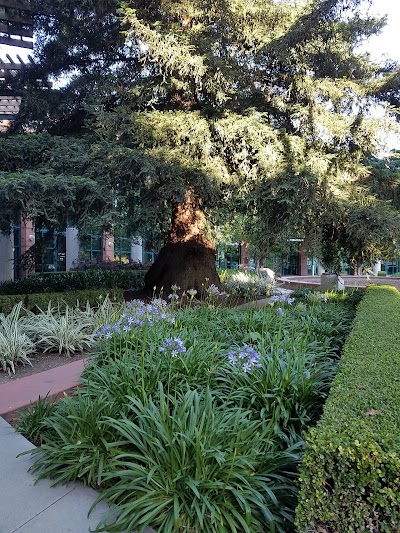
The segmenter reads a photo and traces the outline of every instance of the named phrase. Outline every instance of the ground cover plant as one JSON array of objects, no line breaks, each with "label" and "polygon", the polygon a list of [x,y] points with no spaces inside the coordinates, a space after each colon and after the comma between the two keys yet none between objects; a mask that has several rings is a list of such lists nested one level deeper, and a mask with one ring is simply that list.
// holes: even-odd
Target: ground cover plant
[{"label": "ground cover plant", "polygon": [[308,433],[306,451],[301,476],[300,503],[297,512],[298,532],[323,531],[341,533],[364,531],[391,533],[399,530],[400,516],[399,474],[400,468],[400,399],[399,392],[400,370],[400,293],[394,287],[370,285],[359,307],[353,329],[347,339],[337,373],[320,424]]},{"label": "ground cover plant", "polygon": [[190,294],[189,304],[179,310],[176,290],[171,294],[170,305],[162,300],[129,303],[118,316],[103,313],[95,359],[85,370],[81,387],[75,394],[46,409],[42,400],[39,411],[33,409],[21,419],[18,428],[42,447],[33,452],[37,459],[31,470],[40,477],[51,477],[56,484],[77,478],[100,490],[100,498],[117,505],[117,515],[113,525],[99,524],[98,531],[139,531],[149,525],[162,532],[185,531],[223,532],[292,531],[296,501],[296,472],[302,453],[302,434],[307,425],[316,420],[333,376],[340,343],[350,328],[352,314],[343,303],[318,297],[308,304],[287,296],[276,296],[267,308],[236,310],[214,306],[215,296],[211,289],[208,301],[199,307],[195,306],[195,293]]}]

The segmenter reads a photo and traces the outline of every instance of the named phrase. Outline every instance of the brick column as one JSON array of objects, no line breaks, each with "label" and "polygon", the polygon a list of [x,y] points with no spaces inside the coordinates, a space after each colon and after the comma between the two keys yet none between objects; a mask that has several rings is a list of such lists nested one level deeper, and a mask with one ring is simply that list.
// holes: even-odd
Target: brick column
[{"label": "brick column", "polygon": [[299,275],[303,276],[307,276],[308,274],[307,252],[307,251],[302,243],[299,249],[299,271],[300,269]]},{"label": "brick column", "polygon": [[240,268],[246,269],[250,267],[250,257],[249,253],[247,249],[247,243],[243,240],[240,244]]},{"label": "brick column", "polygon": [[103,261],[108,262],[114,261],[114,236],[106,233],[104,233],[103,236]]},{"label": "brick column", "polygon": [[[21,255],[28,251],[35,243],[35,228],[33,222],[29,220],[21,219]],[[21,278],[24,278],[35,272],[33,267],[28,271],[21,268]]]}]

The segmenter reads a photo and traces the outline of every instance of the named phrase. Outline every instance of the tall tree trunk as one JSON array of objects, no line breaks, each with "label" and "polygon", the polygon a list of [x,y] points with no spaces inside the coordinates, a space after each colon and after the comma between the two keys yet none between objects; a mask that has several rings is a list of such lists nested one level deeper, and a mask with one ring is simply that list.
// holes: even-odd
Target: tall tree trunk
[{"label": "tall tree trunk", "polygon": [[[173,209],[171,228],[164,245],[145,277],[145,285],[144,294],[149,295],[154,294],[162,294],[165,298],[170,294],[174,285],[178,286],[182,292],[189,289],[195,289],[200,297],[204,293],[207,287],[213,284],[217,287],[221,286],[215,263],[216,253],[215,246],[204,236],[205,220],[205,215],[202,209],[200,200],[194,196],[193,191],[187,191],[184,203],[175,205]],[[125,299],[131,299],[135,296],[127,290],[124,294]]]}]

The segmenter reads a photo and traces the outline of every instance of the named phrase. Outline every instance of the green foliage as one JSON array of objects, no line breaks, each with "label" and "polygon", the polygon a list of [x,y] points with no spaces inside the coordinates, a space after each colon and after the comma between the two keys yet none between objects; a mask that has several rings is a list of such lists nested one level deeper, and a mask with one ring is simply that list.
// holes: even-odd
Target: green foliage
[{"label": "green foliage", "polygon": [[[345,335],[351,321],[351,314],[338,304],[314,302],[311,308],[303,304],[285,304],[283,315],[274,307],[240,311],[213,307],[208,304],[198,308],[187,307],[172,314],[160,301],[149,304],[126,305],[119,318],[110,314],[109,303],[101,313],[111,322],[103,326],[96,357],[85,370],[81,386],[73,397],[64,398],[51,413],[36,417],[34,412],[21,423],[20,430],[24,433],[24,423],[31,433],[36,423],[39,428],[43,445],[32,453],[37,457],[32,470],[40,477],[49,476],[57,483],[78,479],[101,490],[101,499],[118,505],[113,525],[100,524],[108,531],[135,530],[150,525],[167,533],[182,528],[213,532],[226,531],[276,531],[282,533],[293,530],[293,510],[296,499],[296,464],[300,461],[302,443],[301,434],[308,423],[316,418],[334,372],[337,340]],[[242,348],[245,343],[260,354],[261,364],[247,371],[229,359],[229,350]],[[183,348],[173,352],[164,348],[166,341],[179,338]]]},{"label": "green foliage", "polygon": [[0,366],[4,372],[9,371],[15,372],[15,368],[18,363],[26,364],[30,364],[29,356],[35,351],[35,345],[27,334],[20,321],[20,317],[22,302],[13,306],[8,316],[0,312]]},{"label": "green foliage", "polygon": [[68,306],[77,307],[85,310],[87,302],[93,307],[99,307],[108,296],[113,302],[122,302],[123,298],[123,289],[92,289],[90,290],[78,290],[65,292],[24,294],[8,296],[0,295],[0,312],[7,314],[10,313],[13,307],[21,301],[23,305],[22,313],[26,310],[35,312],[39,309],[46,309],[50,303],[63,311]]},{"label": "green foliage", "polygon": [[138,289],[143,287],[145,271],[135,270],[108,270],[104,269],[98,270],[91,269],[82,271],[61,272],[46,274],[36,274],[20,280],[11,281],[7,281],[0,283],[0,295],[5,295],[22,294],[59,292],[100,289],[115,289],[119,288],[124,289]]},{"label": "green foliage", "polygon": [[49,399],[47,394],[43,399],[40,395],[34,404],[25,409],[19,411],[17,419],[15,421],[15,429],[18,431],[23,431],[26,438],[36,446],[40,446],[42,442],[41,433],[43,428],[42,425],[45,419],[55,412],[56,407],[54,401]]},{"label": "green foliage", "polygon": [[90,348],[94,345],[94,334],[95,322],[90,307],[84,311],[77,308],[72,308],[66,305],[64,311],[54,308],[49,302],[47,310],[38,309],[35,313],[29,312],[27,316],[23,319],[24,330],[34,339],[37,348],[46,352],[50,351],[69,356],[77,352],[82,352]]},{"label": "green foliage", "polygon": [[378,271],[377,275],[381,277],[386,277],[386,271]]},{"label": "green foliage", "polygon": [[258,275],[259,274],[248,272],[237,272],[228,270],[219,274],[224,288],[229,295],[239,295],[251,298],[262,296],[270,296],[275,286],[274,281],[267,277]]},{"label": "green foliage", "polygon": [[9,233],[11,226],[19,215],[32,220],[37,228],[45,227],[50,230],[64,228],[69,224],[82,225],[87,218],[94,214],[101,215],[105,209],[110,211],[112,204],[112,198],[91,172],[91,166],[88,152],[89,144],[83,139],[53,137],[47,134],[31,134],[27,135],[3,137],[0,148],[0,229],[4,233]]},{"label": "green foliage", "polygon": [[110,472],[104,476],[104,481],[112,485],[99,498],[117,504],[119,512],[115,525],[104,527],[104,531],[137,530],[149,524],[166,533],[182,529],[210,532],[223,531],[242,531],[248,533],[270,529],[283,530],[284,508],[291,505],[294,495],[294,486],[282,470],[287,470],[299,460],[295,448],[281,452],[270,439],[270,431],[259,421],[251,420],[251,412],[235,407],[219,409],[210,391],[199,392],[190,390],[180,394],[172,405],[161,388],[157,402],[150,399],[144,403],[136,398],[129,398],[128,413],[120,419],[108,421],[121,441],[110,444],[116,454],[110,465]]},{"label": "green foliage", "polygon": [[[360,42],[380,32],[385,20],[366,16],[360,0],[253,2],[233,0],[203,2],[199,0],[148,2],[137,0],[121,3],[113,1],[89,2],[34,0],[38,38],[37,54],[39,71],[55,75],[73,73],[69,85],[60,90],[42,92],[42,107],[38,91],[28,90],[22,102],[27,102],[17,127],[21,131],[35,129],[67,134],[88,125],[80,139],[61,137],[51,141],[55,161],[67,161],[66,153],[76,151],[66,172],[55,172],[51,157],[37,167],[34,149],[27,159],[32,163],[16,176],[14,157],[19,161],[18,149],[6,152],[11,168],[4,171],[15,192],[19,185],[25,199],[30,189],[34,205],[21,206],[28,212],[49,216],[54,223],[70,215],[80,225],[89,211],[104,209],[106,222],[113,222],[120,212],[127,216],[132,233],[154,240],[166,234],[173,205],[182,201],[188,189],[201,198],[208,215],[220,221],[243,215],[243,233],[259,258],[286,244],[291,235],[304,235],[309,248],[323,253],[326,242],[336,256],[349,249],[348,258],[355,262],[370,261],[372,255],[391,247],[399,231],[398,217],[390,205],[380,202],[391,197],[376,186],[364,158],[375,151],[380,123],[368,111],[378,101],[399,102],[399,75],[394,65],[376,66],[367,55],[357,53]],[[31,179],[42,190],[59,198],[54,182],[60,177],[65,184],[66,209],[59,211],[47,206],[29,185]],[[82,202],[83,195],[74,189],[76,178],[89,189],[89,204]],[[29,144],[30,134],[7,139],[10,145]],[[48,137],[43,135],[37,155],[44,154]],[[11,220],[9,211],[0,221]],[[94,180],[100,185],[95,191],[92,187]]]},{"label": "green foliage", "polygon": [[331,529],[340,533],[373,529],[388,533],[395,531],[400,523],[399,473],[400,461],[399,435],[400,405],[398,390],[399,376],[400,332],[400,294],[394,287],[370,285],[359,307],[354,327],[346,342],[342,359],[319,425],[309,433],[301,475],[300,502],[297,511],[298,530]]}]

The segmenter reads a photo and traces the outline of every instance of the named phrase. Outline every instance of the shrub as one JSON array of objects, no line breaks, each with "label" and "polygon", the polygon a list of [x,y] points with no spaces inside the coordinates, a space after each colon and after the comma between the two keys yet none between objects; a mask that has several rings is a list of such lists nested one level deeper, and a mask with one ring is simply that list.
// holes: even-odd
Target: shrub
[{"label": "shrub", "polygon": [[[22,307],[25,308],[27,304],[27,295],[19,294],[15,295],[0,295],[0,313],[6,314],[10,314],[15,305],[22,303]],[[23,314],[23,308],[22,311]]]},{"label": "shrub", "polygon": [[259,275],[255,273],[240,271],[225,271],[221,274],[221,278],[224,289],[231,295],[238,295],[251,298],[261,296],[269,296],[272,292],[275,286],[275,282],[268,277]]},{"label": "shrub", "polygon": [[66,306],[77,307],[85,309],[87,302],[93,307],[101,306],[107,296],[113,302],[123,302],[123,289],[93,289],[88,290],[48,293],[40,293],[13,295],[0,295],[0,312],[5,313],[10,313],[13,307],[18,303],[22,302],[23,307],[22,314],[25,309],[31,311],[37,311],[40,309],[46,309],[50,303],[54,306],[59,307],[62,311]]},{"label": "shrub", "polygon": [[343,356],[320,423],[308,435],[305,457],[301,473],[301,486],[299,504],[297,511],[298,531],[325,531],[341,533],[360,531],[378,531],[385,533],[397,532],[400,522],[400,440],[400,398],[399,393],[400,371],[400,293],[393,287],[372,285],[367,288],[366,295],[359,306],[354,327],[345,344]]},{"label": "shrub", "polygon": [[383,277],[385,277],[387,275],[386,272],[387,271],[378,271],[377,275]]},{"label": "shrub", "polygon": [[137,261],[133,262],[123,263],[119,261],[102,261],[96,264],[90,263],[81,262],[78,267],[75,268],[74,271],[91,270],[144,270],[148,269],[149,265],[145,265]]},{"label": "shrub", "polygon": [[37,274],[20,280],[11,281],[7,281],[0,283],[0,295],[7,295],[41,293],[60,292],[80,290],[105,289],[113,289],[117,288],[126,289],[140,289],[144,284],[145,270],[91,270],[51,273]]}]

